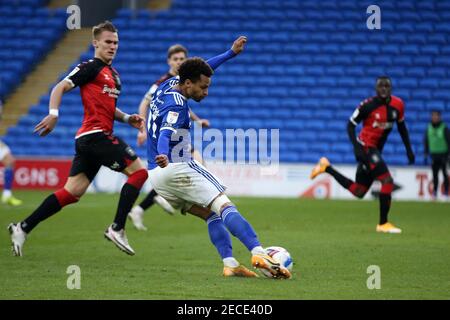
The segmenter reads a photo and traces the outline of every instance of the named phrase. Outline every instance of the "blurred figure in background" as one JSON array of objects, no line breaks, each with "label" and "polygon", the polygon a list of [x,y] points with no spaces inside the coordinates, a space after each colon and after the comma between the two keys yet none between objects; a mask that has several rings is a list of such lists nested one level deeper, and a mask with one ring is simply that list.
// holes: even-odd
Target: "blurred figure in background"
[{"label": "blurred figure in background", "polygon": [[[14,171],[15,159],[9,147],[4,143],[0,139],[0,162],[4,167],[4,183],[3,192],[1,200],[3,204],[14,206],[18,206],[22,204],[22,201],[16,198],[12,194],[12,187],[14,179]],[[2,107],[2,102],[0,98],[0,123],[1,121],[3,108]]]},{"label": "blurred figure in background", "polygon": [[440,111],[434,110],[431,114],[431,121],[428,126],[425,135],[425,157],[424,161],[426,166],[428,163],[428,157],[431,156],[432,161],[433,183],[433,199],[436,199],[438,195],[439,179],[439,171],[442,171],[444,178],[443,186],[444,185],[443,195],[446,200],[449,196],[449,180],[447,170],[447,163],[449,159],[450,139],[450,132],[445,123],[442,122]]},{"label": "blurred figure in background", "polygon": [[[404,116],[404,101],[392,94],[392,80],[386,76],[380,76],[376,82],[376,96],[367,99],[362,102],[350,118],[347,125],[347,132],[354,149],[354,154],[358,164],[355,181],[349,179],[336,170],[325,157],[321,158],[310,174],[312,179],[325,172],[329,174],[343,187],[359,198],[363,198],[375,180],[381,184],[379,195],[379,223],[376,228],[377,232],[398,234],[403,231],[388,221],[388,215],[391,207],[392,193],[394,189],[394,181],[387,165],[382,156],[383,148],[391,131],[396,123],[399,132],[405,147],[409,165],[415,163],[415,156],[412,149]],[[356,135],[356,126],[362,122],[363,127],[358,137]]]}]

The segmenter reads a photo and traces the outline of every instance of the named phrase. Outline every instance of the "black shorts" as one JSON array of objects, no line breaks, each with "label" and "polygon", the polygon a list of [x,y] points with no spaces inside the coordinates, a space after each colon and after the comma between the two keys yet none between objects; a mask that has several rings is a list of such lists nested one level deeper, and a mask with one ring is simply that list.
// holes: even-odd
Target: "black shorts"
[{"label": "black shorts", "polygon": [[94,179],[99,170],[102,165],[107,167],[115,171],[121,172],[138,158],[134,150],[120,138],[116,137],[111,134],[107,134],[103,132],[99,132],[80,137],[76,141],[75,146],[76,152],[70,172],[70,176],[75,176],[80,173],[84,173],[91,182]]},{"label": "black shorts", "polygon": [[375,148],[369,148],[365,150],[366,152],[366,157],[367,161],[363,163],[359,162],[356,173],[356,183],[366,186],[368,188],[372,185],[373,181],[380,177],[386,177],[390,173],[387,165],[381,155],[380,151]]}]

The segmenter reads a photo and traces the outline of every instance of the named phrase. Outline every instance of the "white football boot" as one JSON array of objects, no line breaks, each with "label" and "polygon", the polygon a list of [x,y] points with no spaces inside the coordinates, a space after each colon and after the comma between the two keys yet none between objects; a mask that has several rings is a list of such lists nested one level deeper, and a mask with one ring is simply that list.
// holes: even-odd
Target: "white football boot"
[{"label": "white football boot", "polygon": [[147,227],[143,224],[143,218],[144,210],[139,206],[134,206],[130,212],[129,211],[128,217],[132,222],[134,226],[137,230],[143,231],[147,231]]},{"label": "white football boot", "polygon": [[134,251],[129,244],[125,232],[125,230],[123,229],[119,231],[115,231],[112,229],[112,225],[111,224],[105,232],[104,235],[107,240],[111,241],[121,250],[130,255],[134,255],[135,253]]},{"label": "white football boot", "polygon": [[27,234],[23,231],[19,223],[16,224],[12,223],[10,224],[9,224],[8,228],[11,238],[12,251],[14,256],[22,256],[22,248],[26,239]]}]

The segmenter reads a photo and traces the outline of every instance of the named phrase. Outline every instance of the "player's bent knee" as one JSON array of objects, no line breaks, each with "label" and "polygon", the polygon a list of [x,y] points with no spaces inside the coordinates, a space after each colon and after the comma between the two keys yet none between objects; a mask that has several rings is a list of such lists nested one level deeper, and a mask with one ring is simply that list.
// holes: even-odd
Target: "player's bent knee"
[{"label": "player's bent knee", "polygon": [[140,169],[129,175],[127,182],[129,184],[133,186],[138,189],[141,189],[148,177],[148,171],[145,169]]},{"label": "player's bent knee", "polygon": [[385,194],[390,194],[393,192],[394,186],[394,182],[392,176],[388,173],[379,177],[378,176],[378,180],[382,183],[380,193]]},{"label": "player's bent knee", "polygon": [[187,212],[204,220],[207,221],[207,220],[211,215],[211,210],[207,208],[198,206],[199,205],[192,205],[188,211],[187,209]]},{"label": "player's bent knee", "polygon": [[350,188],[350,190],[353,194],[355,196],[358,198],[362,199],[365,195],[367,193],[368,189],[366,186],[360,184],[354,183]]},{"label": "player's bent knee", "polygon": [[222,194],[215,198],[210,206],[212,211],[217,213],[218,214],[227,206],[232,205],[232,203],[228,197],[224,194]]},{"label": "player's bent knee", "polygon": [[70,192],[64,188],[62,188],[54,193],[61,207],[67,206],[68,205],[79,201],[80,197],[74,195]]}]

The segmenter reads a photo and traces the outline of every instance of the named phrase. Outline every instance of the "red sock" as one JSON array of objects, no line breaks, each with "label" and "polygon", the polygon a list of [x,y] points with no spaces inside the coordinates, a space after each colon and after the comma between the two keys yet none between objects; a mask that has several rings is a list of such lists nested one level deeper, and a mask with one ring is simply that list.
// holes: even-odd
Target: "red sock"
[{"label": "red sock", "polygon": [[65,206],[78,201],[80,199],[79,198],[74,196],[69,192],[66,189],[62,188],[54,193],[61,207],[65,207]]},{"label": "red sock", "polygon": [[148,173],[146,169],[140,169],[129,176],[127,181],[126,183],[131,185],[140,190],[144,184],[148,177]]}]

